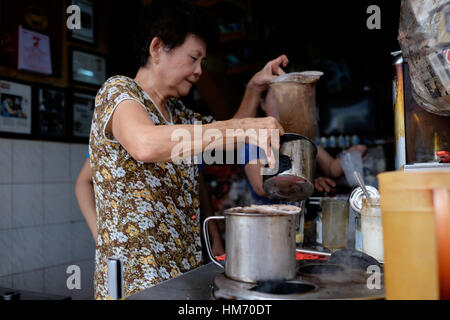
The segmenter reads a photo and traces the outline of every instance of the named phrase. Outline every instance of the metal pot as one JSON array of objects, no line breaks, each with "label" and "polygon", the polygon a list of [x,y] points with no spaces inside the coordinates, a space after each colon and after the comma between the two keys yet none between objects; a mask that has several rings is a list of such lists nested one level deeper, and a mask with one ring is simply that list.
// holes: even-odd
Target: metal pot
[{"label": "metal pot", "polygon": [[226,252],[225,273],[227,277],[234,280],[253,283],[270,280],[290,280],[296,277],[296,253],[295,230],[295,220],[301,209],[297,207],[288,205],[266,205],[264,206],[239,207],[226,210],[224,216],[214,216],[206,218],[203,225],[204,235],[208,254],[211,260],[216,264],[223,267],[212,255],[207,226],[208,222],[213,219],[225,219],[226,229]]},{"label": "metal pot", "polygon": [[280,145],[278,161],[278,172],[273,175],[263,175],[263,190],[273,198],[289,201],[301,201],[306,199],[311,196],[314,190],[314,180],[317,149],[314,143],[306,137],[298,134],[287,133],[280,137]]}]

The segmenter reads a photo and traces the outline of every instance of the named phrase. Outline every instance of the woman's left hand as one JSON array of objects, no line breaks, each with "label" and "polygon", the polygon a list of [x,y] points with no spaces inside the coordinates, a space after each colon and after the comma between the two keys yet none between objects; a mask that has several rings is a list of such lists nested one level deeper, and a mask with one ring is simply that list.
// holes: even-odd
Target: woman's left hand
[{"label": "woman's left hand", "polygon": [[250,80],[249,84],[261,92],[266,90],[271,80],[285,73],[281,67],[285,67],[288,65],[289,61],[286,55],[282,55],[277,58],[268,62],[263,69],[256,73]]}]

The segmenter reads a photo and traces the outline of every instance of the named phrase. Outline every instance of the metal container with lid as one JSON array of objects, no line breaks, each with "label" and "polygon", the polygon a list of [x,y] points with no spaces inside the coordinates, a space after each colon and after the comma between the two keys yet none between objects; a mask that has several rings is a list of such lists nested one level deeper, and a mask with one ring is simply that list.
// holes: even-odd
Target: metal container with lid
[{"label": "metal container with lid", "polygon": [[239,207],[226,210],[224,216],[214,216],[206,218],[203,225],[204,235],[208,254],[212,261],[223,268],[223,265],[214,258],[211,250],[207,225],[209,220],[216,219],[225,219],[226,231],[226,252],[225,273],[227,277],[234,280],[252,283],[269,280],[289,280],[294,278],[296,274],[296,257],[295,224],[296,216],[302,211],[299,207],[288,205],[253,205],[249,207]]}]

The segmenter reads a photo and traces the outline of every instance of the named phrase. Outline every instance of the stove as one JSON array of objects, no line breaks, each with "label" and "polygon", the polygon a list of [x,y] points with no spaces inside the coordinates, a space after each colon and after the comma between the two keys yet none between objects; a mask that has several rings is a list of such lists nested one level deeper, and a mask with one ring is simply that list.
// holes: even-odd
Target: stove
[{"label": "stove", "polygon": [[355,265],[333,263],[329,261],[297,261],[297,275],[295,279],[287,281],[265,281],[257,283],[248,283],[237,281],[230,279],[223,273],[216,276],[212,287],[211,298],[219,300],[299,300],[322,299],[366,299],[373,300],[385,298],[384,283],[384,275],[381,268],[379,288],[369,289],[368,284],[368,280],[372,273],[368,273],[359,266]]}]

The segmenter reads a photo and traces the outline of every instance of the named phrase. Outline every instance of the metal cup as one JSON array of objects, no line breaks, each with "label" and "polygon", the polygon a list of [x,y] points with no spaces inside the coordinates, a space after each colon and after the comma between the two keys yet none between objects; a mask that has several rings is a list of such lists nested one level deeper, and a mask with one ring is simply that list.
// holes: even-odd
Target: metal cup
[{"label": "metal cup", "polygon": [[275,199],[290,201],[301,201],[306,199],[311,196],[314,190],[314,179],[317,149],[314,143],[306,137],[298,134],[287,133],[280,137],[280,147],[278,160],[278,172],[273,175],[263,175],[263,188],[265,192]]}]

